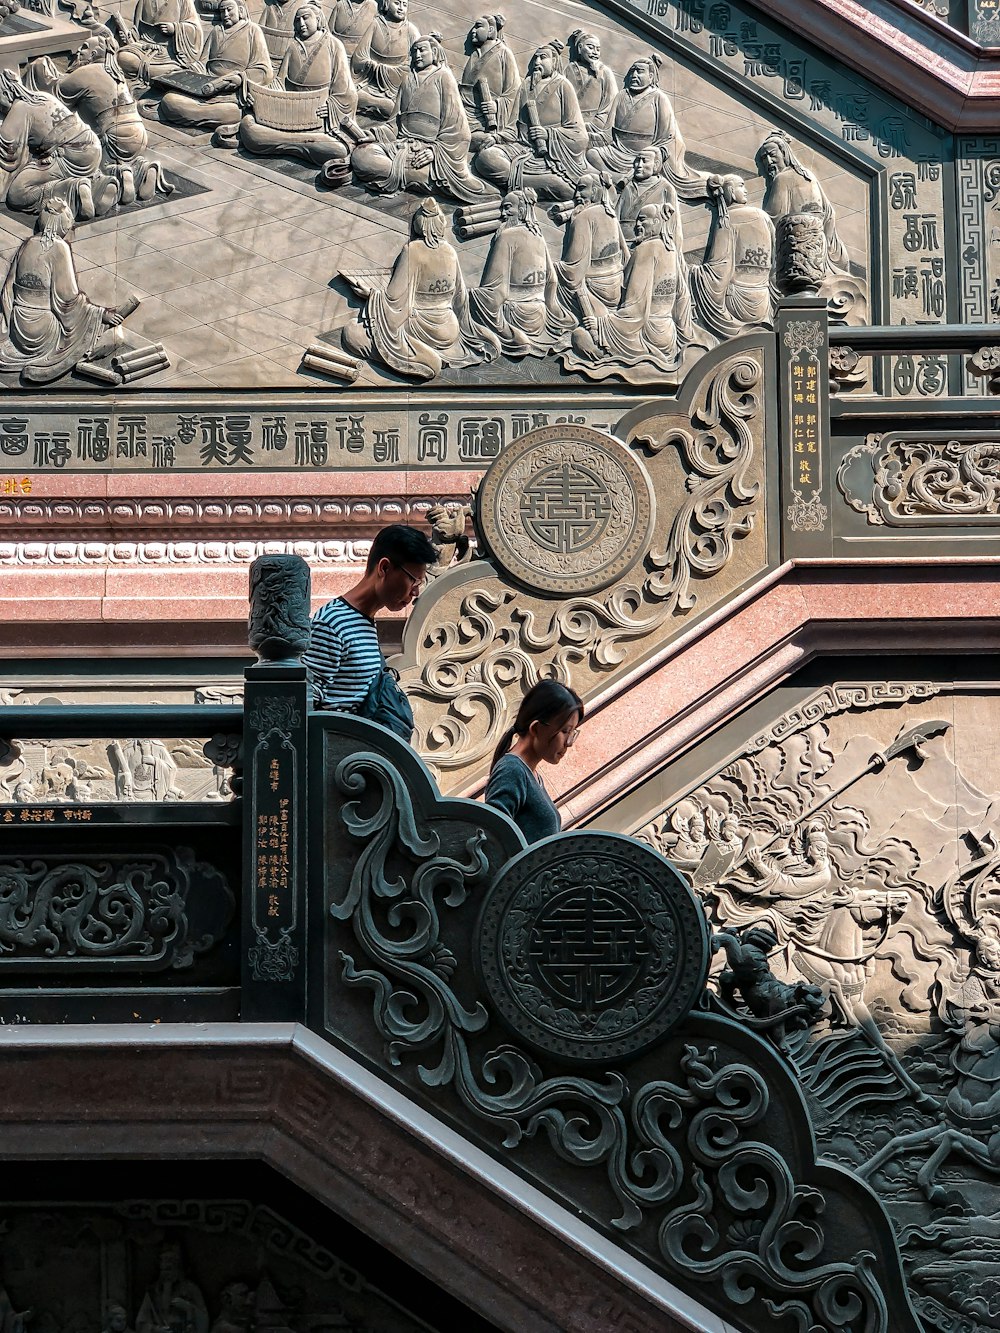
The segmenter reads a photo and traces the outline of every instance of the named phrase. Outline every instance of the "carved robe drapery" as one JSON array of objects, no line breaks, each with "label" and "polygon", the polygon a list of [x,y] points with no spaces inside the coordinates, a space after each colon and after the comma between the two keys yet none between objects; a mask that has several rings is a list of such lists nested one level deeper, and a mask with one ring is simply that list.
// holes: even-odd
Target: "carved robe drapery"
[{"label": "carved robe drapery", "polygon": [[502,350],[508,356],[518,358],[534,352],[542,356],[561,333],[559,312],[557,307],[555,271],[543,237],[524,226],[504,227],[494,237],[479,287],[469,291],[473,318],[499,336]]},{"label": "carved robe drapery", "polygon": [[589,136],[606,130],[618,89],[613,71],[605,64],[600,64],[596,73],[587,66],[574,61],[567,66],[566,73],[574,88]]},{"label": "carved robe drapery", "polygon": [[[392,103],[407,74],[410,48],[419,35],[415,26],[408,21],[391,21],[377,13],[371,25],[359,40],[351,62],[352,72],[362,95],[360,101],[364,110],[366,100],[385,114],[389,114]],[[362,90],[368,93],[367,100]]]},{"label": "carved robe drapery", "polygon": [[0,346],[0,372],[21,372],[24,379],[34,383],[48,383],[60,377],[92,352],[103,330],[103,308],[92,303],[79,289],[70,245],[61,238],[29,237],[21,246],[12,261],[0,298],[5,334]]},{"label": "carved robe drapery", "polygon": [[621,179],[631,172],[636,153],[643,148],[660,148],[664,150],[666,173],[681,195],[689,194],[693,186],[700,186],[701,178],[688,170],[685,161],[685,147],[670,100],[664,92],[653,85],[634,96],[626,87],[616,97],[610,123],[610,142],[593,146],[586,156],[592,164]]},{"label": "carved robe drapery", "polygon": [[713,220],[704,263],[691,269],[690,278],[692,294],[700,321],[719,338],[736,337],[749,326],[768,323],[772,317],[771,272],[774,255],[774,228],[768,215],[760,209],[750,206],[731,205],[724,226],[717,217]]},{"label": "carved robe drapery", "polygon": [[351,0],[336,0],[329,12],[329,29],[342,42],[349,57],[352,57],[361,39],[374,21],[377,14],[377,7],[374,0],[362,0],[356,4]]},{"label": "carved robe drapery", "polygon": [[11,209],[37,211],[43,199],[54,193],[66,199],[76,212],[78,200],[77,180],[91,178],[99,171],[102,155],[101,144],[94,132],[85,125],[79,116],[50,94],[37,92],[38,102],[15,101],[0,125],[0,195]]},{"label": "carved robe drapery", "polygon": [[583,319],[599,317],[616,309],[621,298],[624,268],[629,255],[616,216],[610,215],[601,202],[577,206],[569,220],[561,259],[556,265],[559,299],[568,312]]},{"label": "carved robe drapery", "polygon": [[[199,61],[205,40],[204,29],[193,0],[138,0],[134,18],[134,39],[147,53],[155,56],[164,52],[170,60],[184,67],[192,67]],[[173,33],[165,34],[162,30],[163,25],[172,25]]]},{"label": "carved robe drapery", "polygon": [[837,232],[835,212],[817,180],[809,173],[804,174],[789,165],[780,170],[767,184],[763,201],[763,209],[776,223],[779,218],[801,213],[815,213],[821,216],[827,247],[828,266],[837,271],[850,272],[850,262],[846,249]]},{"label": "carved robe drapery", "polygon": [[514,116],[518,90],[521,81],[516,59],[506,43],[495,40],[474,50],[467,59],[459,84],[462,103],[472,130],[486,131],[487,127],[482,116],[480,85],[485,84],[497,109],[497,131],[509,128]]}]

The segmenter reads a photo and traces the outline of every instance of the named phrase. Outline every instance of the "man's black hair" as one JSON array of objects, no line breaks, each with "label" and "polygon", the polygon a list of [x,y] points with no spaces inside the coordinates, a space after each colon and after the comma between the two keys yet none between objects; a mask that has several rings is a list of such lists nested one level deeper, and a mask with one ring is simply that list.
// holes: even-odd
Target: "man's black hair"
[{"label": "man's black hair", "polygon": [[373,541],[366,566],[366,573],[370,573],[381,559],[388,558],[393,564],[424,566],[436,564],[438,560],[438,552],[427,535],[412,526],[401,524],[393,524],[380,530]]}]

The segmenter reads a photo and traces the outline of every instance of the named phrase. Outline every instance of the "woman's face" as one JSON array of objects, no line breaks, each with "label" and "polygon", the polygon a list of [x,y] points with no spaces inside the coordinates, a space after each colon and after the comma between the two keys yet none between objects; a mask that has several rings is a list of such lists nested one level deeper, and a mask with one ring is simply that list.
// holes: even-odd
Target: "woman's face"
[{"label": "woman's face", "polygon": [[575,741],[580,723],[579,711],[574,711],[568,718],[552,723],[537,723],[533,726],[536,752],[542,762],[558,764]]}]

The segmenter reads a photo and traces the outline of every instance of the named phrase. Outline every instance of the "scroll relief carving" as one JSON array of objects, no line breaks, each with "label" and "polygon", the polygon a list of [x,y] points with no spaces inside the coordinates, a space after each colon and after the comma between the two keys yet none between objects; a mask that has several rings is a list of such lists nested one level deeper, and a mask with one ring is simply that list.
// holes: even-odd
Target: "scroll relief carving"
[{"label": "scroll relief carving", "polygon": [[[344,984],[372,993],[371,1018],[389,1064],[408,1069],[429,1089],[450,1088],[470,1115],[504,1136],[503,1147],[512,1151],[527,1138],[547,1138],[555,1161],[601,1175],[607,1188],[588,1197],[614,1200],[599,1220],[627,1235],[645,1223],[653,1262],[697,1282],[720,1282],[727,1298],[739,1307],[757,1299],[777,1317],[790,1316],[802,1327],[846,1329],[848,1309],[866,1330],[889,1332],[888,1310],[869,1253],[846,1254],[826,1226],[822,1191],[797,1181],[781,1152],[768,1141],[767,1120],[773,1097],[766,1078],[748,1063],[723,1058],[719,1046],[698,1040],[657,1047],[666,1075],[631,1084],[618,1072],[549,1074],[517,1045],[495,1045],[488,1008],[459,991],[461,964],[449,944],[448,914],[485,887],[489,873],[482,832],[472,832],[458,856],[444,853],[437,823],[423,820],[400,773],[379,755],[362,753],[341,759],[332,773],[344,827],[364,848],[347,888],[329,905],[333,919],[351,927],[354,941],[339,951]],[[669,876],[653,891],[627,841],[595,834],[592,861],[583,836],[574,852],[550,841],[495,882],[484,909],[483,974],[508,1021],[546,1050],[580,1060],[585,1045],[592,1063],[632,1050],[630,1029],[649,1022],[660,1036],[691,1001],[687,962],[658,974],[624,940],[660,951],[657,932],[667,932],[667,955],[677,958],[681,917],[663,907]],[[578,900],[589,891],[601,899],[622,938],[616,967],[591,978],[573,1005],[563,1004],[572,967],[543,977],[547,931],[560,928],[550,910],[559,900],[546,891],[546,904],[532,901],[532,873],[544,876],[547,853],[557,882]],[[618,900],[607,844],[621,842],[618,872],[641,883],[638,897]],[[533,917],[541,955],[534,969],[513,937],[523,930],[525,913]],[[619,998],[639,977],[638,1008]],[[508,978],[502,997],[496,988],[498,970]],[[703,932],[696,910],[689,926]]]},{"label": "scroll relief carving", "polygon": [[[772,1033],[802,1082],[823,1152],[868,1182],[880,1194],[897,1232],[913,1301],[927,1328],[988,1333],[1000,1311],[1000,1254],[997,1249],[997,1072],[1000,1067],[1000,787],[990,751],[976,742],[1000,706],[997,685],[836,685],[810,698],[639,831],[690,877],[720,938],[720,1005],[760,1028],[763,1009],[754,1003],[753,979],[788,986],[788,1008],[819,1010]],[[735,984],[733,960],[742,961],[749,990]]]},{"label": "scroll relief carving", "polygon": [[266,1205],[240,1199],[150,1198],[107,1203],[5,1205],[0,1222],[10,1251],[25,1258],[0,1286],[0,1305],[12,1330],[21,1326],[19,1312],[44,1326],[68,1323],[114,1333],[249,1333],[257,1327],[304,1333],[311,1328],[348,1328],[367,1333],[390,1327],[400,1333],[419,1333],[428,1326],[396,1298],[388,1297],[342,1259]]},{"label": "scroll relief carving", "polygon": [[851,509],[865,515],[869,524],[896,527],[995,524],[1000,516],[1000,440],[986,433],[891,432],[871,435],[845,455],[837,471],[837,485]]},{"label": "scroll relief carving", "polygon": [[[402,679],[415,708],[418,750],[441,773],[473,766],[493,750],[513,700],[542,674],[550,674],[585,689],[626,663],[635,647],[707,603],[716,585],[731,578],[739,544],[759,532],[762,418],[759,396],[763,366],[755,353],[725,359],[699,388],[688,423],[658,420],[655,439],[644,440],[648,471],[660,499],[651,541],[635,544],[648,522],[650,499],[637,457],[615,462],[606,443],[587,467],[571,428],[553,428],[520,439],[508,463],[518,487],[506,487],[507,465],[503,456],[481,483],[481,522],[487,545],[495,542],[499,560],[519,582],[541,594],[528,599],[505,579],[487,577],[458,585],[434,602],[420,624],[414,665],[402,664]],[[524,540],[515,552],[506,541],[510,506],[515,504]],[[622,508],[615,494],[624,487],[635,521],[618,531]],[[606,559],[594,559],[601,541],[611,542]],[[757,559],[755,545],[744,559]],[[545,440],[532,452],[531,439]]]},{"label": "scroll relief carving", "polygon": [[[24,238],[9,263],[0,312],[0,375],[26,386],[51,383],[73,373],[105,389],[196,374],[228,384],[227,357],[204,338],[197,298],[185,303],[183,288],[276,266],[273,239],[257,236],[260,213],[234,199],[242,176],[246,195],[261,186],[258,160],[267,160],[280,259],[309,274],[309,302],[285,269],[275,275],[273,336],[263,337],[261,354],[282,383],[295,383],[295,370],[339,384],[467,379],[481,365],[508,383],[574,376],[670,386],[716,342],[771,324],[774,291],[820,291],[839,320],[867,319],[866,242],[854,238],[850,255],[824,181],[828,162],[719,86],[702,90],[703,75],[641,47],[622,26],[596,11],[587,30],[572,5],[557,3],[544,33],[525,7],[510,15],[446,14],[402,0],[338,0],[329,11],[309,1],[276,0],[260,9],[224,0],[209,15],[187,0],[139,0],[122,12],[73,7],[84,41],[68,63],[19,47],[28,59],[0,76],[0,161],[4,203]],[[731,141],[700,140],[696,115],[681,124],[669,90],[718,103],[735,127]],[[74,257],[75,232],[115,212],[135,234],[127,255],[90,245],[86,267]],[[843,215],[866,214],[869,187],[858,172],[836,198]],[[148,288],[175,313],[145,308],[142,255],[157,271]],[[161,212],[145,245],[143,209],[153,202]],[[226,191],[224,220],[213,197],[213,166]],[[313,257],[331,268],[312,279]],[[178,316],[190,306],[189,338]]]}]

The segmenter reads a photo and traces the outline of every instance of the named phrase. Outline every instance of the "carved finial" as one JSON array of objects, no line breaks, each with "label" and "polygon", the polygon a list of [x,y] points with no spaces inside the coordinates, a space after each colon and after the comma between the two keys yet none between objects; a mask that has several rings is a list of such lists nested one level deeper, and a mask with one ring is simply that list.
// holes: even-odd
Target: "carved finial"
[{"label": "carved finial", "polygon": [[248,640],[261,662],[296,662],[309,643],[310,624],[311,573],[307,562],[298,555],[285,554],[259,556],[250,567],[250,608]]}]

